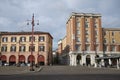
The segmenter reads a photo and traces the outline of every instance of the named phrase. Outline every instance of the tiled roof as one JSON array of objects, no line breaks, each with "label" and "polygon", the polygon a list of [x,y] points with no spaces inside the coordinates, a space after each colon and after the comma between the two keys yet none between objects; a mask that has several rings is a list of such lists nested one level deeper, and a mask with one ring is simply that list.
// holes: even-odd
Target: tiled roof
[{"label": "tiled roof", "polygon": [[[0,35],[31,35],[33,33],[31,32],[0,32]],[[53,38],[50,33],[47,32],[35,31],[34,32],[35,35],[40,34],[47,34],[51,36],[51,38]]]}]

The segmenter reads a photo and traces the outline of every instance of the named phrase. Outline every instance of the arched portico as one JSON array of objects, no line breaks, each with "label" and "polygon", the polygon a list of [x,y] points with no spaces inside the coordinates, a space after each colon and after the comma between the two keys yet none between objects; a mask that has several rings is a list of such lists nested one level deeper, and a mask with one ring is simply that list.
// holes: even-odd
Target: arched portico
[{"label": "arched portico", "polygon": [[77,63],[76,61],[77,65],[79,65],[81,64],[81,55],[79,53],[76,58]]},{"label": "arched portico", "polygon": [[19,63],[25,63],[25,56],[24,55],[20,55],[19,58]]},{"label": "arched portico", "polygon": [[16,59],[15,55],[11,55],[9,58],[9,65],[15,65],[16,63]]},{"label": "arched portico", "polygon": [[5,65],[3,64],[7,62],[7,57],[4,55],[2,55],[1,58],[2,64]]},{"label": "arched portico", "polygon": [[40,65],[44,65],[45,64],[45,60],[43,55],[39,55],[38,58],[38,64]]},{"label": "arched portico", "polygon": [[29,55],[28,59],[28,63],[32,63],[31,62],[35,63],[35,57],[33,55]]},{"label": "arched portico", "polygon": [[87,66],[92,64],[91,63],[90,55],[87,55],[86,58],[86,64]]}]

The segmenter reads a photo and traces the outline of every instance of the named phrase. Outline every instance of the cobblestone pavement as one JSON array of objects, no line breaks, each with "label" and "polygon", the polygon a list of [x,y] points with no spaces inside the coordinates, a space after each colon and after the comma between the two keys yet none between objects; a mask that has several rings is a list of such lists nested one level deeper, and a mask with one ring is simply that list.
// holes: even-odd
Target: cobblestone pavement
[{"label": "cobblestone pavement", "polygon": [[[22,71],[23,70],[24,73],[14,74],[8,75],[4,74],[6,75],[0,75],[0,80],[120,80],[120,70],[113,68],[115,69],[109,68],[94,68],[88,67],[78,66],[74,67],[68,66],[42,66],[42,69],[38,70],[40,71],[30,72],[24,72],[24,70],[25,70],[27,69],[25,68],[30,69],[26,67],[27,68],[23,67],[19,68],[20,71],[21,70]],[[10,74],[10,72],[12,73],[16,73],[16,70],[18,70],[18,68],[17,67],[13,69],[13,67],[4,67],[4,69],[7,68],[9,69],[7,69]],[[0,66],[0,72],[2,68]],[[3,72],[5,71],[3,70],[2,70]]]},{"label": "cobblestone pavement", "polygon": [[112,68],[96,68],[90,67],[76,66],[77,67],[69,66],[43,66],[41,72],[40,70],[39,74],[46,74],[50,75],[48,74],[52,75],[53,73],[53,75],[62,74],[120,74],[120,69]]},{"label": "cobblestone pavement", "polygon": [[34,72],[36,72],[32,75],[40,74],[38,75],[57,75],[62,74],[62,75],[66,74],[64,75],[69,74],[67,75],[72,74],[76,74],[74,75],[79,74],[120,74],[120,69],[112,68],[95,68],[91,67],[77,66],[42,66],[39,68],[35,68],[34,66],[35,71],[29,71],[29,67],[26,66],[24,67],[8,66],[3,66],[5,67],[0,67],[0,75],[6,75],[19,74],[26,73],[24,74],[29,74],[30,72],[30,74]]},{"label": "cobblestone pavement", "polygon": [[34,67],[35,71],[30,71],[28,66],[21,67],[11,66],[0,66],[0,75],[7,75],[18,74],[27,73],[39,71],[39,68],[35,68]]}]

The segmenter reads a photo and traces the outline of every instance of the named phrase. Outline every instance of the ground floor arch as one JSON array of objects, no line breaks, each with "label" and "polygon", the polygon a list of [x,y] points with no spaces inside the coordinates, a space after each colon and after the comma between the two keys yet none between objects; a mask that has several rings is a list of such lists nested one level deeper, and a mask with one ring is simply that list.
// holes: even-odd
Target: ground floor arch
[{"label": "ground floor arch", "polygon": [[25,56],[24,55],[20,55],[19,58],[19,63],[25,63]]},{"label": "ground floor arch", "polygon": [[45,63],[45,59],[43,55],[39,55],[38,58],[38,64],[40,65],[44,65]]},{"label": "ground floor arch", "polygon": [[32,63],[31,62],[35,63],[35,57],[33,55],[29,55],[28,58],[28,63]]},{"label": "ground floor arch", "polygon": [[78,65],[82,64],[81,63],[81,55],[79,53],[76,58],[77,64]]},{"label": "ground floor arch", "polygon": [[7,61],[7,57],[4,55],[1,56],[2,65],[4,65]]},{"label": "ground floor arch", "polygon": [[15,65],[16,63],[16,56],[15,55],[11,55],[9,58],[9,65]]},{"label": "ground floor arch", "polygon": [[89,65],[91,65],[91,60],[90,55],[87,55],[86,58],[86,63],[87,67]]}]

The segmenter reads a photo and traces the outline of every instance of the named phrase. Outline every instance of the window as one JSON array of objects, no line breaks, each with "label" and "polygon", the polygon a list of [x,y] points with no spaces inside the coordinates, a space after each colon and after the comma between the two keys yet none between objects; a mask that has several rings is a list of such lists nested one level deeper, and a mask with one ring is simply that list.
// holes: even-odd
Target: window
[{"label": "window", "polygon": [[113,44],[111,47],[111,51],[115,51],[115,46]]},{"label": "window", "polygon": [[20,41],[22,42],[26,42],[26,37],[20,37]]},{"label": "window", "polygon": [[112,43],[115,43],[115,39],[113,37],[112,39]]},{"label": "window", "polygon": [[80,34],[80,30],[77,30],[77,34]]},{"label": "window", "polygon": [[86,51],[89,51],[90,50],[90,46],[88,45],[86,45],[85,48]]},{"label": "window", "polygon": [[44,36],[40,36],[39,39],[39,41],[44,41],[44,39],[45,41]]},{"label": "window", "polygon": [[97,24],[95,22],[94,27],[97,28]]},{"label": "window", "polygon": [[97,44],[96,46],[96,51],[98,51],[99,50],[99,46]]},{"label": "window", "polygon": [[107,41],[105,37],[104,39],[104,43],[107,43]]},{"label": "window", "polygon": [[6,46],[2,46],[1,51],[3,52],[7,52],[7,46],[5,45]]},{"label": "window", "polygon": [[16,50],[16,46],[14,45],[12,46],[11,46],[10,50],[11,52],[15,52]]},{"label": "window", "polygon": [[85,22],[85,27],[88,28],[88,22]]},{"label": "window", "polygon": [[103,48],[104,51],[107,51],[107,45],[104,45]]},{"label": "window", "polygon": [[98,35],[98,31],[96,30],[95,29],[95,34]]},{"label": "window", "polygon": [[88,30],[85,30],[85,34],[88,35]]},{"label": "window", "polygon": [[77,51],[80,51],[80,45],[77,44],[75,47]]},{"label": "window", "polygon": [[32,51],[30,50],[35,51],[35,46],[31,47],[33,46],[29,46],[29,51]]},{"label": "window", "polygon": [[23,45],[19,47],[19,51],[21,52],[25,52],[25,46]]},{"label": "window", "polygon": [[80,22],[76,22],[76,26],[79,27],[80,27]]},{"label": "window", "polygon": [[8,38],[7,37],[3,37],[2,40],[2,42],[7,42],[8,40]]},{"label": "window", "polygon": [[[29,37],[29,42],[31,42],[32,41],[32,37],[33,36]],[[34,40],[35,42],[35,37],[33,37],[33,42]]]},{"label": "window", "polygon": [[112,36],[114,36],[114,32],[112,32]]},{"label": "window", "polygon": [[80,38],[78,37],[76,37],[76,41],[79,42],[80,42]]},{"label": "window", "polygon": [[95,42],[98,42],[98,38],[96,36],[95,38]]},{"label": "window", "polygon": [[89,38],[87,36],[86,38],[86,42],[89,42]]},{"label": "window", "polygon": [[45,46],[44,45],[40,45],[39,47],[39,51],[45,51]]},{"label": "window", "polygon": [[11,37],[11,42],[16,42],[16,37]]}]

